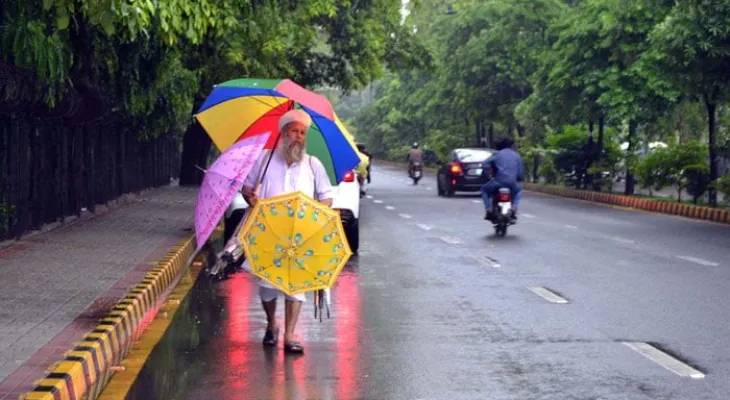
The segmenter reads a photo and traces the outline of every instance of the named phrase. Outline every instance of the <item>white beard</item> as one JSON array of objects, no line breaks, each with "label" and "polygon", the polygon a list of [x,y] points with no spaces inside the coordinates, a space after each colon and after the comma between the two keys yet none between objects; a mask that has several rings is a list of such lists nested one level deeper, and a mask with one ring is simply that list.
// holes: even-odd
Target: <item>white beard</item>
[{"label": "white beard", "polygon": [[288,137],[283,137],[279,150],[285,158],[289,164],[301,161],[305,153],[304,145],[298,142],[291,141]]}]

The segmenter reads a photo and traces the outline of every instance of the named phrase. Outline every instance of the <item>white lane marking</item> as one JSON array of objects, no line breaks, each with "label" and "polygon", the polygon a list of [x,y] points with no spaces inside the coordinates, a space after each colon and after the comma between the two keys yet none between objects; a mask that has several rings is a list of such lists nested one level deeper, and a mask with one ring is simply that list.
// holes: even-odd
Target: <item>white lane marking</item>
[{"label": "white lane marking", "polygon": [[572,229],[578,229],[578,227],[573,225],[564,225],[565,228]]},{"label": "white lane marking", "polygon": [[391,206],[386,206],[385,208],[388,210],[395,210],[395,207]]},{"label": "white lane marking", "polygon": [[482,204],[483,202],[479,200],[472,200],[472,202],[478,204]]},{"label": "white lane marking", "polygon": [[432,190],[433,188],[429,186],[424,188],[426,189],[424,190]]},{"label": "white lane marking", "polygon": [[448,244],[460,244],[461,242],[462,241],[458,238],[451,236],[442,236],[438,238]]},{"label": "white lane marking", "polygon": [[412,217],[412,216],[408,214],[400,213],[399,216],[405,219],[411,219]]},{"label": "white lane marking", "polygon": [[423,230],[428,231],[432,229],[432,227],[428,225],[424,224],[417,224],[416,226]]},{"label": "white lane marking", "polygon": [[373,202],[376,204],[381,204],[384,202],[381,200],[374,200]]},{"label": "white lane marking", "polygon": [[371,195],[367,195],[365,196],[369,199],[373,199],[373,196]]},{"label": "white lane marking", "polygon": [[645,342],[622,342],[623,344],[666,369],[682,377],[689,377],[693,379],[705,379],[705,374],[655,347]]},{"label": "white lane marking", "polygon": [[520,217],[521,216],[525,218],[532,219],[532,218],[536,218],[535,215],[530,214],[526,213],[520,213]]},{"label": "white lane marking", "polygon": [[552,303],[561,304],[567,304],[569,301],[548,289],[544,287],[528,287],[529,290],[546,300]]},{"label": "white lane marking", "polygon": [[497,260],[485,255],[481,255],[483,256],[475,256],[473,257],[478,263],[489,267],[496,268],[501,268],[501,265]]},{"label": "white lane marking", "polygon": [[611,237],[611,239],[617,242],[627,244],[635,244],[636,242],[634,240],[622,238],[620,237]]},{"label": "white lane marking", "polygon": [[706,266],[719,266],[719,263],[702,259],[700,258],[689,256],[674,256],[680,259],[698,264]]}]

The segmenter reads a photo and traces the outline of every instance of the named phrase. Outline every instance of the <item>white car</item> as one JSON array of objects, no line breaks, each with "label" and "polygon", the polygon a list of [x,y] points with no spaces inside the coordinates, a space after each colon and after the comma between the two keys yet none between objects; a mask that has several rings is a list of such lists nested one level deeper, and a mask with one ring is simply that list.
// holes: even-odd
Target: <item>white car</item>
[{"label": "white car", "polygon": [[334,192],[332,208],[338,210],[340,214],[344,230],[351,249],[354,254],[357,254],[359,246],[359,207],[361,194],[364,194],[365,187],[356,171],[349,171],[344,175],[343,179],[338,185],[333,188]]}]

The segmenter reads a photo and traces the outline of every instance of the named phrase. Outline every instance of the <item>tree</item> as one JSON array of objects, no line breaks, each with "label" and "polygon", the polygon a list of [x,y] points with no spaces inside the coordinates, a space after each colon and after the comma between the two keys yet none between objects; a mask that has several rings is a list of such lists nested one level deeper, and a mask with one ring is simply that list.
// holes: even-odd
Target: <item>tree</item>
[{"label": "tree", "polygon": [[[656,89],[669,98],[677,98],[681,93],[698,98],[703,102],[707,115],[709,178],[713,182],[718,178],[717,117],[717,108],[727,100],[727,94],[730,88],[730,48],[726,45],[730,40],[730,3],[723,0],[711,0],[699,1],[684,0],[676,2],[666,18],[653,29],[650,36],[652,51],[646,53],[644,57],[647,73]],[[709,203],[714,206],[718,203],[714,186],[709,189]]]},{"label": "tree", "polygon": [[[194,59],[202,71],[203,83],[196,97],[194,110],[200,105],[214,83],[242,76],[269,77],[287,77],[305,86],[325,86],[341,88],[346,91],[362,87],[383,74],[385,65],[406,65],[422,61],[404,48],[408,45],[416,55],[421,49],[400,26],[400,2],[393,0],[377,0],[365,2],[320,0],[302,2],[272,1],[252,4],[245,8],[247,12],[240,18],[244,22],[234,26],[203,53],[211,56]],[[194,166],[204,164],[209,154],[211,143],[200,127],[191,125],[185,135],[181,176],[181,184],[198,184],[202,176]]]},{"label": "tree", "polygon": [[626,123],[628,130],[627,138],[625,194],[629,195],[634,193],[635,178],[633,172],[636,161],[636,153],[639,140],[637,130],[643,124],[653,123],[668,109],[670,102],[651,88],[641,70],[640,56],[649,48],[648,34],[670,9],[670,3],[666,0],[640,0],[629,2],[611,0],[592,3],[600,9],[601,25],[599,31],[600,43],[609,49],[609,57],[600,78],[600,85],[605,89],[596,101],[606,109],[609,117],[621,124]]}]

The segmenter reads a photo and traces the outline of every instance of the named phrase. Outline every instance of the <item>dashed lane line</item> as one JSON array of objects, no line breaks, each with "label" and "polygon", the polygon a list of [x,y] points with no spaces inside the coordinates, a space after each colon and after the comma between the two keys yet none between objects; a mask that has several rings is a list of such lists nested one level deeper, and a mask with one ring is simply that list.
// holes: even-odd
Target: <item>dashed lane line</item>
[{"label": "dashed lane line", "polygon": [[477,204],[482,204],[483,202],[479,200],[473,200],[470,202]]},{"label": "dashed lane line", "polygon": [[424,224],[417,224],[416,226],[421,229],[427,231],[431,230],[432,228],[432,226]]},{"label": "dashed lane line", "polygon": [[536,218],[535,215],[527,213],[522,213],[519,215],[525,218],[531,219]]},{"label": "dashed lane line", "polygon": [[397,214],[402,218],[407,219],[411,219],[412,217],[412,216],[408,214],[400,213],[401,214]]},{"label": "dashed lane line", "polygon": [[636,241],[633,240],[620,237],[611,237],[611,239],[617,242],[625,244],[636,244]]},{"label": "dashed lane line", "polygon": [[562,297],[549,289],[542,287],[528,287],[529,290],[546,300],[546,301],[557,304],[567,304],[568,300]]},{"label": "dashed lane line", "polygon": [[622,342],[623,344],[664,368],[680,376],[695,379],[705,379],[705,374],[698,370],[648,343],[642,342]]},{"label": "dashed lane line", "polygon": [[459,238],[451,236],[442,236],[438,238],[448,244],[453,244],[451,245],[460,244],[461,242],[461,240]]},{"label": "dashed lane line", "polygon": [[578,227],[573,225],[564,225],[565,228],[572,229],[578,229]]},{"label": "dashed lane line", "polygon": [[689,256],[684,256],[678,255],[680,256],[674,256],[680,259],[698,264],[706,266],[719,266],[719,263],[695,257]]},{"label": "dashed lane line", "polygon": [[381,204],[384,202],[381,200],[374,200],[373,202],[376,204]]},{"label": "dashed lane line", "polygon": [[386,206],[385,208],[388,210],[395,210],[395,207],[391,206]]},{"label": "dashed lane line", "polygon": [[367,195],[365,196],[369,199],[373,199],[373,196],[371,195]]},{"label": "dashed lane line", "polygon": [[483,256],[475,256],[473,257],[479,264],[493,268],[501,268],[501,264],[495,259],[485,255],[481,255]]}]

